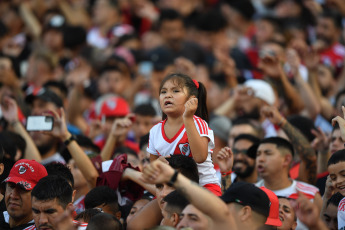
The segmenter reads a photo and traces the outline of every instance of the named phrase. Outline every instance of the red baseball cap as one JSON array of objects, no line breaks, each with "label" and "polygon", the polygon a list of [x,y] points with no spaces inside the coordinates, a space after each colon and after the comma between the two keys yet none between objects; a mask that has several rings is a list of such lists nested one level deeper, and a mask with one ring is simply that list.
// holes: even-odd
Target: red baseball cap
[{"label": "red baseball cap", "polygon": [[120,97],[112,95],[107,95],[103,98],[102,98],[96,102],[95,108],[97,117],[100,118],[103,116],[108,117],[123,117],[129,114],[130,113],[130,109],[128,104],[126,100]]},{"label": "red baseball cap", "polygon": [[279,202],[278,198],[274,192],[264,187],[260,187],[267,195],[270,201],[270,205],[269,216],[268,216],[265,224],[268,225],[280,227],[282,224],[282,223],[279,217]]},{"label": "red baseball cap", "polygon": [[11,182],[21,186],[26,190],[32,190],[36,185],[40,179],[48,175],[48,174],[45,167],[39,163],[34,160],[29,160],[23,159],[18,161],[17,161],[10,171],[9,175],[3,182],[3,183],[7,182]]}]

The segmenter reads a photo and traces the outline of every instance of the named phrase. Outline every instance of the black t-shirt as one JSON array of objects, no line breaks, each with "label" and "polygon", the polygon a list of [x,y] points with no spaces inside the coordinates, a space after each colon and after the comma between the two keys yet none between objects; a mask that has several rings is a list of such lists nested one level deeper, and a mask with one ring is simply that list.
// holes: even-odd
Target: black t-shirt
[{"label": "black t-shirt", "polygon": [[0,229],[3,230],[24,230],[34,225],[34,221],[33,220],[28,223],[12,228],[10,228],[10,226],[8,222],[8,215],[5,203],[5,199],[2,199],[1,203],[0,201]]}]

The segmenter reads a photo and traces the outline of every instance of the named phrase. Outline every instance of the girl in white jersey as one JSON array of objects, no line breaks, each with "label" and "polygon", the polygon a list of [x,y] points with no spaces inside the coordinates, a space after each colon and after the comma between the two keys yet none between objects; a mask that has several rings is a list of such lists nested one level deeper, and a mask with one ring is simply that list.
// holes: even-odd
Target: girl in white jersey
[{"label": "girl in white jersey", "polygon": [[206,90],[203,84],[192,79],[188,76],[183,74],[175,73],[167,76],[161,83],[159,94],[159,100],[163,115],[163,119],[150,130],[149,144],[147,150],[150,154],[150,161],[154,161],[161,156],[165,157],[176,154],[182,154],[192,158],[197,162],[200,179],[198,183],[220,197],[221,191],[211,158],[212,150],[214,147],[214,138],[213,131],[209,128],[207,123],[208,117],[208,111],[206,105]]}]

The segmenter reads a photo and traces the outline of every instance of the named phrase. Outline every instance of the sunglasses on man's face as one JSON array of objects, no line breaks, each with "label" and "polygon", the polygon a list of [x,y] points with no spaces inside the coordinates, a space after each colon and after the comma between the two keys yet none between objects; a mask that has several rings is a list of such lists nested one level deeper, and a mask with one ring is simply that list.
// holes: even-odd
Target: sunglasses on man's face
[{"label": "sunglasses on man's face", "polygon": [[239,149],[233,148],[235,149],[232,149],[233,154],[241,154],[239,153],[246,155],[247,155],[248,150],[246,149]]}]

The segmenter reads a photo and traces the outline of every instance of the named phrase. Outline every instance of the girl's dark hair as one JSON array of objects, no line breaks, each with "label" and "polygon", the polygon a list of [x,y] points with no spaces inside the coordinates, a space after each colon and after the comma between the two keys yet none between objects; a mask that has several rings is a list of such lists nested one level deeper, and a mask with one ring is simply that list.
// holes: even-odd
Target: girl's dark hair
[{"label": "girl's dark hair", "polygon": [[[206,103],[207,94],[205,86],[200,82],[198,82],[199,84],[199,89],[193,81],[192,78],[187,75],[180,73],[172,73],[165,77],[162,81],[159,90],[159,95],[163,86],[167,81],[171,80],[176,81],[176,82],[181,88],[186,87],[188,91],[189,96],[190,96],[194,95],[198,100],[198,106],[195,115],[201,118],[207,122],[209,121],[208,111]],[[164,121],[167,117],[167,115],[166,114],[162,113],[162,118]]]}]

